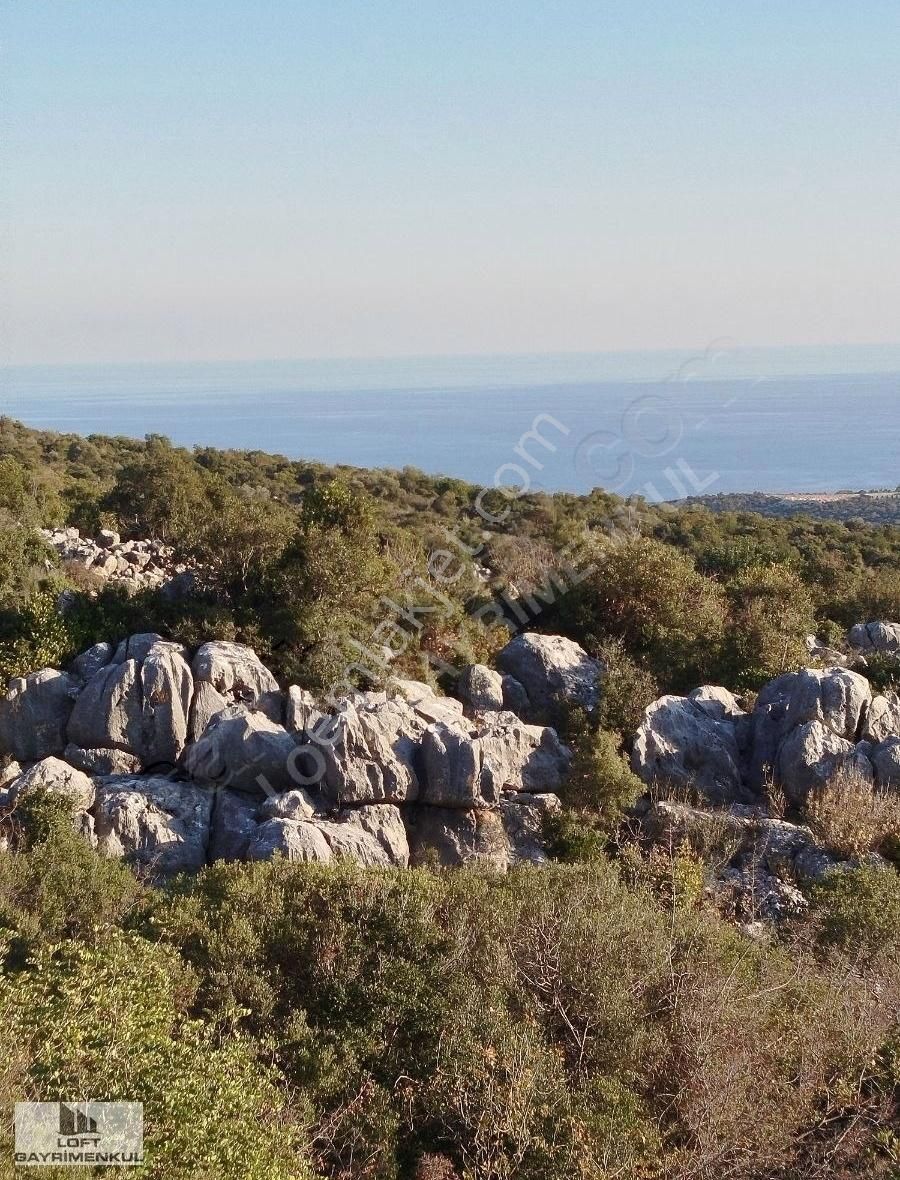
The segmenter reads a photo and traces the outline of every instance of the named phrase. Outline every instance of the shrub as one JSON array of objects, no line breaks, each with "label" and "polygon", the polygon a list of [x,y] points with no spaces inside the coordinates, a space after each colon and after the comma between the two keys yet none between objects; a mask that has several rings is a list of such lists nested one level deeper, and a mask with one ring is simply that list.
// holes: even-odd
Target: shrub
[{"label": "shrub", "polygon": [[819,926],[819,939],[822,944],[865,957],[884,952],[895,957],[900,940],[900,875],[893,870],[872,866],[863,866],[857,869],[829,874],[812,890],[813,910]]},{"label": "shrub", "polygon": [[755,688],[784,671],[802,666],[809,660],[804,637],[816,629],[812,595],[799,576],[784,565],[754,564],[743,570],[726,584],[729,615],[724,654],[725,681],[737,689]]},{"label": "shrub", "polygon": [[655,677],[628,654],[621,638],[603,642],[597,653],[606,669],[603,685],[600,709],[600,717],[602,726],[618,735],[623,744],[629,743],[640,726],[644,711],[660,694],[659,684]]},{"label": "shrub", "polygon": [[631,770],[627,759],[622,755],[618,736],[607,730],[586,727],[576,736],[574,757],[562,792],[565,803],[590,813],[604,830],[611,833],[620,823],[624,812],[647,788]]},{"label": "shrub", "polygon": [[835,775],[827,784],[811,793],[807,803],[807,819],[815,835],[829,850],[844,858],[859,857],[871,852],[880,852],[887,845],[893,848],[900,837],[900,793],[880,791],[853,770],[844,770]]},{"label": "shrub", "polygon": [[559,601],[556,617],[568,633],[594,650],[610,639],[619,639],[632,657],[638,658],[655,676],[664,678],[672,691],[687,689],[706,679],[717,666],[726,618],[724,598],[719,584],[699,573],[690,557],[659,541],[643,538],[608,545],[596,555],[594,572]]},{"label": "shrub", "polygon": [[116,932],[95,947],[72,944],[47,945],[17,973],[0,978],[0,1014],[7,1046],[13,1047],[0,1088],[7,1103],[16,1100],[135,1100],[144,1103],[146,1164],[143,1174],[156,1180],[194,1180],[198,1175],[237,1180],[297,1180],[312,1174],[300,1155],[298,1128],[291,1127],[275,1073],[255,1063],[251,1045],[233,1036],[217,1043],[208,1028],[184,1017],[183,1004],[193,987],[180,961],[142,940]]}]

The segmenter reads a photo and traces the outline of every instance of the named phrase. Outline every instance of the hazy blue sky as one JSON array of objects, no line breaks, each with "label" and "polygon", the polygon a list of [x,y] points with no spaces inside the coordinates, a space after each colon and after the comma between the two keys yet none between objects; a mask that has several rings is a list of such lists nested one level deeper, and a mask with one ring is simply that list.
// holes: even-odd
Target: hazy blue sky
[{"label": "hazy blue sky", "polygon": [[622,0],[442,0],[5,0],[2,6],[3,262],[0,297],[6,360],[16,362],[201,359],[697,347],[724,335],[742,343],[888,341],[900,339],[900,3],[896,0]]}]

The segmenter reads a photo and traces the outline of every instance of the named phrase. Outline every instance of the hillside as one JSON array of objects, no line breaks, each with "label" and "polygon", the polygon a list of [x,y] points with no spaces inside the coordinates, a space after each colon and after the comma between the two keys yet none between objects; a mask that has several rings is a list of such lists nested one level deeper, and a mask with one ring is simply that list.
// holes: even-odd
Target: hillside
[{"label": "hillside", "polygon": [[333,468],[256,452],[184,451],[158,437],[136,440],[40,432],[0,419],[0,671],[10,682],[0,697],[0,1006],[4,1102],[126,1094],[144,1103],[150,1180],[402,1180],[672,1180],[897,1177],[900,1164],[900,622],[900,527],[621,501],[607,494],[514,496],[420,473]]},{"label": "hillside", "polygon": [[787,493],[780,495],[758,493],[733,493],[688,498],[682,503],[687,506],[698,505],[716,512],[753,512],[761,515],[781,518],[803,516],[812,519],[894,526],[900,524],[900,490],[827,493]]}]

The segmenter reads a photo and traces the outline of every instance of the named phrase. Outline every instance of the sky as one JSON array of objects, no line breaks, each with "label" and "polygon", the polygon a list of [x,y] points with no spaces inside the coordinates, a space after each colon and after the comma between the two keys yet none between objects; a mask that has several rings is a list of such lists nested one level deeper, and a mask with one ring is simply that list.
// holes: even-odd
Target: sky
[{"label": "sky", "polygon": [[15,364],[564,352],[697,347],[719,338],[759,345],[895,342],[900,340],[900,4],[895,0],[554,0],[4,0],[0,6],[0,233],[0,360]]}]

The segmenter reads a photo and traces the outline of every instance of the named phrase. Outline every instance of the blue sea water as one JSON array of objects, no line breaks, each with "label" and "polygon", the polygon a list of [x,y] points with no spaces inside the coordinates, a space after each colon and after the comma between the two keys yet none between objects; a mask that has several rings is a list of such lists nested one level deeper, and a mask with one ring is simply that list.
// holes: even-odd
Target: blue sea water
[{"label": "blue sea water", "polygon": [[890,487],[900,485],[900,348],[825,350],[733,350],[723,347],[700,352],[363,361],[311,361],[220,364],[12,367],[2,371],[0,412],[42,429],[135,436],[161,432],[179,444],[265,450],[289,456],[370,467],[412,466],[485,484],[583,492],[595,486],[667,500],[693,494],[738,491],[822,491]]}]

